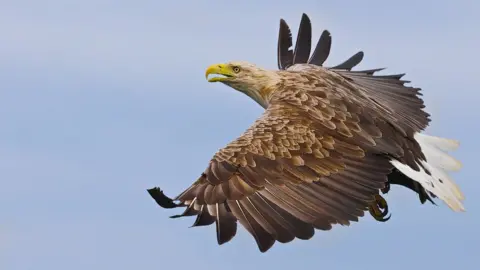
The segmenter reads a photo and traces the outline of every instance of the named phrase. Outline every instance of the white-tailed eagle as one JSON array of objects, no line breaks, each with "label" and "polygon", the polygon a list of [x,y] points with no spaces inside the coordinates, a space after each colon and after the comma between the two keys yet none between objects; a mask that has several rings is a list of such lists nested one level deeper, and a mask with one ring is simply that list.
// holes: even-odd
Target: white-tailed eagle
[{"label": "white-tailed eagle", "polygon": [[219,245],[229,241],[236,235],[238,221],[254,237],[261,252],[265,252],[276,242],[287,243],[296,238],[309,240],[314,234],[315,229],[330,230],[334,224],[348,225],[369,211],[378,221],[385,221],[388,210],[386,200],[379,194],[387,192],[390,184],[398,184],[409,188],[418,193],[422,202],[437,197],[443,201],[454,211],[464,211],[463,195],[453,180],[449,177],[448,172],[460,169],[461,164],[445,152],[458,148],[458,141],[423,134],[430,121],[418,88],[407,86],[401,75],[374,75],[379,69],[351,71],[363,59],[363,53],[359,52],[343,63],[333,67],[321,67],[329,54],[331,43],[329,31],[324,31],[311,56],[311,23],[304,13],[300,26],[295,49],[291,51],[292,39],[288,25],[281,19],[278,46],[278,70],[268,70],[246,62],[233,62],[210,65],[205,72],[209,82],[220,82],[249,96],[265,109],[264,113],[241,135],[216,153],[210,161],[206,169],[194,183],[174,199],[168,199],[158,187],[147,190],[160,206],[167,208],[185,207],[185,212],[173,217],[196,216],[195,226],[216,225],[217,238]]}]

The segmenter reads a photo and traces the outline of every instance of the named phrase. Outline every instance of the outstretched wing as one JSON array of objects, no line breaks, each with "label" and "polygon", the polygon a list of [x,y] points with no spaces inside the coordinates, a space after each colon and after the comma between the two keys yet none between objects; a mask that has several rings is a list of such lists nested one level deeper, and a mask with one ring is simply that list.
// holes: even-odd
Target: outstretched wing
[{"label": "outstretched wing", "polygon": [[[196,182],[174,199],[178,204],[168,200],[157,190],[150,191],[159,204],[170,208],[177,205],[186,207],[185,212],[179,216],[197,215],[194,226],[216,224],[218,244],[228,242],[236,233],[237,220],[248,230],[255,239],[261,252],[265,252],[277,241],[284,243],[291,241],[295,238],[308,239],[314,235],[314,229],[329,230],[333,224],[349,225],[351,221],[356,221],[374,200],[380,189],[384,187],[388,175],[393,167],[384,156],[367,153],[364,148],[372,145],[375,135],[367,129],[362,129],[359,116],[352,112],[353,118],[345,118],[349,113],[345,105],[330,103],[328,97],[305,97],[300,95],[297,100],[302,106],[292,104],[285,99],[279,99],[268,107],[262,116],[241,136],[216,153],[205,170]],[[302,109],[312,101],[318,113],[314,118]],[[352,136],[364,138],[357,141]]]},{"label": "outstretched wing", "polygon": [[[312,29],[310,20],[306,14],[302,14],[302,18],[299,28],[295,45],[295,52],[289,49],[293,46],[292,39],[292,35],[288,24],[282,19],[279,27],[278,50],[279,53],[277,57],[279,70],[301,70],[308,69],[309,65],[322,66],[327,59],[330,53],[332,40],[330,32],[326,30],[323,31],[310,58],[305,61],[305,57],[296,57],[295,54],[309,54],[311,49],[311,33]],[[417,97],[420,89],[416,88],[403,87],[404,84],[410,82],[401,79],[406,74],[378,75],[374,74],[385,69],[381,68],[367,70],[353,71],[351,70],[363,60],[364,53],[360,51],[342,63],[328,68],[329,69],[340,73],[348,77],[359,79],[364,78],[370,81],[370,88],[374,91],[380,91],[386,94],[393,88],[393,100],[398,99],[401,103],[412,102],[410,107],[412,111],[423,108],[423,102],[419,101]],[[390,184],[401,185],[410,189],[418,194],[421,203],[425,203],[427,200],[434,204],[432,198],[437,196],[427,191],[418,183],[414,181],[397,170],[394,170],[389,176],[389,180],[384,193],[388,192],[390,188]],[[430,120],[429,115],[422,111],[419,113],[419,120],[424,128],[427,126]],[[294,57],[297,61],[293,61]]]}]

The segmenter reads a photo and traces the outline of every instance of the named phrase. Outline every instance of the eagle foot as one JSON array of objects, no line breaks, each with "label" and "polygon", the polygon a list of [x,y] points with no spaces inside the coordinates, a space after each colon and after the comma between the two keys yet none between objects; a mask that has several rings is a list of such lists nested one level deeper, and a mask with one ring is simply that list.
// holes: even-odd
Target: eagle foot
[{"label": "eagle foot", "polygon": [[369,211],[373,218],[378,221],[382,222],[386,222],[387,221],[391,218],[391,214],[390,216],[389,213],[388,205],[385,199],[380,195],[375,195],[375,200],[369,207]]}]

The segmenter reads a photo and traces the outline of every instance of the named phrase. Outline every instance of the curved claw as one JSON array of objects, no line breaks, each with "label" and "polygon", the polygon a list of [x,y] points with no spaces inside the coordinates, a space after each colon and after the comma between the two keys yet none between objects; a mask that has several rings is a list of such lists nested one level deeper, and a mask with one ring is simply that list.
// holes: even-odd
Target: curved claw
[{"label": "curved claw", "polygon": [[371,205],[369,207],[369,211],[373,218],[378,221],[380,222],[384,222],[388,221],[391,217],[391,213],[389,216],[389,211],[387,202],[386,201],[382,196],[376,194],[375,198],[375,202]]}]

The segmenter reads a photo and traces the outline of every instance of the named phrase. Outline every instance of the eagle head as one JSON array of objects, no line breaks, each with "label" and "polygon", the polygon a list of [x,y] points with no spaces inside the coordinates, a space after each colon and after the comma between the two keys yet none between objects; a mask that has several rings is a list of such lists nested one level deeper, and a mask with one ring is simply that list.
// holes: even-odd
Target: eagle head
[{"label": "eagle head", "polygon": [[[227,63],[213,64],[207,68],[205,75],[208,82],[220,82],[229,86],[247,95],[259,103],[262,107],[268,107],[268,102],[273,92],[277,88],[280,77],[277,72],[263,69],[253,64],[246,62],[236,61]],[[213,78],[209,76],[214,75]]]}]

